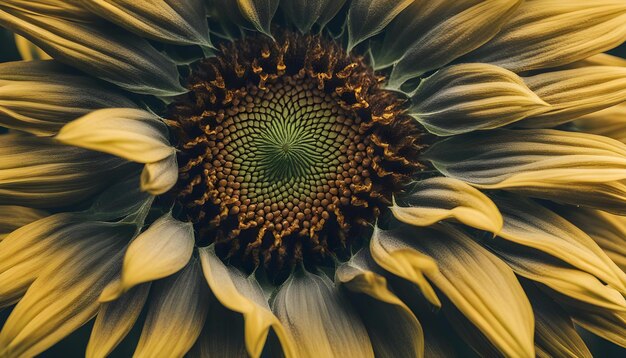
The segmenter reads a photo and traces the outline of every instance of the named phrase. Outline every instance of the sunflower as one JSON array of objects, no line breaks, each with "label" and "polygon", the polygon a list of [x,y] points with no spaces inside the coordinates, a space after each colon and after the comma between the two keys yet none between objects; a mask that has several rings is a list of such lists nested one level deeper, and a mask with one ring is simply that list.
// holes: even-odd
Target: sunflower
[{"label": "sunflower", "polygon": [[86,357],[114,356],[121,341],[133,345],[137,357],[253,356],[319,357],[556,356],[587,357],[592,355],[579,334],[581,328],[626,348],[626,142],[626,61],[603,53],[626,41],[626,3],[622,0],[149,0],[3,0],[0,4],[0,25],[19,35],[21,52],[53,59],[0,63],[0,126],[10,129],[0,140],[0,308],[7,308],[0,333],[0,357],[29,357],[43,353],[85,324],[92,325]]}]

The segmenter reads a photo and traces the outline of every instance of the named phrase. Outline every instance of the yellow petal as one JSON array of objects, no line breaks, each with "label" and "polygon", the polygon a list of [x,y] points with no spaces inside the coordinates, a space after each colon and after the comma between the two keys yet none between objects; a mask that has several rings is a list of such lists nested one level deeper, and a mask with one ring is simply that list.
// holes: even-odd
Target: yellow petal
[{"label": "yellow petal", "polygon": [[46,212],[30,208],[18,206],[12,206],[0,206],[0,242],[8,234],[17,229],[23,226],[25,226],[48,215]]},{"label": "yellow petal", "polygon": [[202,277],[200,265],[196,258],[192,258],[183,270],[155,284],[153,290],[145,323],[134,356],[138,358],[149,357],[182,357],[191,349],[199,335],[206,320],[208,309],[208,291]]},{"label": "yellow petal", "polygon": [[405,250],[417,252],[435,261],[439,270],[425,272],[426,276],[485,337],[505,356],[534,357],[534,347],[533,343],[534,321],[532,310],[529,302],[513,271],[503,262],[468,236],[450,226],[439,225],[436,230],[405,227],[389,231],[388,235],[394,237],[396,250]]},{"label": "yellow petal", "polygon": [[574,124],[580,131],[609,137],[617,140],[626,144],[626,103],[620,105],[614,106],[601,111],[596,112],[589,114],[577,119]]},{"label": "yellow petal", "polygon": [[504,244],[499,245],[495,242],[491,242],[487,245],[519,275],[533,281],[539,282],[569,298],[584,302],[600,309],[607,310],[624,311],[626,307],[626,301],[618,291],[606,285],[589,273],[573,268],[564,262],[544,254],[539,251],[516,249]]},{"label": "yellow petal", "polygon": [[374,52],[375,67],[380,68],[395,64],[389,82],[391,87],[397,88],[408,79],[419,76],[429,71],[440,68],[483,44],[496,35],[522,1],[518,0],[490,0],[486,1],[466,0],[459,0],[452,2],[444,0],[426,1],[415,1],[394,20],[385,31],[385,37],[381,44],[380,50]]},{"label": "yellow petal", "polygon": [[332,282],[325,276],[319,276],[302,270],[293,273],[279,289],[275,296],[272,307],[274,311],[294,340],[300,356],[309,358],[322,357],[374,357],[373,349],[365,327],[356,313]]},{"label": "yellow petal", "polygon": [[573,207],[563,211],[564,216],[573,223],[590,236],[622,270],[626,271],[626,217],[615,215],[600,211]]},{"label": "yellow petal", "polygon": [[438,270],[436,263],[429,257],[413,250],[407,249],[400,247],[397,239],[390,231],[382,230],[376,227],[372,236],[370,243],[370,251],[375,262],[387,271],[395,275],[405,279],[417,285],[427,300],[436,307],[440,307],[441,303],[430,283],[426,279],[425,275],[434,275]]},{"label": "yellow petal", "polygon": [[23,60],[29,61],[38,59],[45,60],[51,59],[51,57],[42,50],[23,37],[15,34],[15,43],[21,56]]},{"label": "yellow petal", "polygon": [[[134,103],[119,92],[105,88],[96,81],[80,75],[70,75],[63,69],[56,69],[52,66],[44,65],[44,62],[34,61],[27,67],[9,63],[0,64],[0,124],[5,127],[28,132],[37,135],[55,135],[63,125],[96,109],[112,107],[135,107]],[[19,72],[25,79],[15,79],[15,74],[7,71]]]},{"label": "yellow petal", "polygon": [[120,29],[113,28],[108,24],[99,22],[94,15],[67,1],[41,1],[5,0],[0,5],[0,25],[5,27],[25,37],[57,60],[70,64],[85,72],[137,93],[165,96],[177,95],[187,91],[179,84],[179,75],[175,64],[149,44],[145,39]]},{"label": "yellow petal", "polygon": [[605,339],[622,347],[626,348],[626,313],[622,312],[602,311],[598,312],[590,311],[582,311],[575,307],[569,311],[576,324],[593,333]]},{"label": "yellow petal", "polygon": [[591,2],[586,0],[536,0],[524,2],[497,35],[484,45],[462,59],[471,62],[484,62],[498,65],[516,72],[559,66],[577,61],[605,51],[617,46],[626,40],[626,4],[620,0],[599,0]]},{"label": "yellow petal", "polygon": [[559,202],[595,207],[618,213],[626,213],[626,187],[622,181],[626,178],[626,145],[609,138],[589,134],[545,129],[539,130],[494,130],[487,133],[478,133],[458,136],[435,143],[424,155],[444,175],[462,180],[482,189],[502,189],[519,192],[529,196],[553,200]]},{"label": "yellow petal", "polygon": [[270,27],[272,19],[279,5],[279,0],[236,0],[240,10],[245,19],[252,23],[257,30],[271,37],[271,31]]},{"label": "yellow petal", "polygon": [[442,136],[453,135],[472,131],[497,128],[549,110],[549,105],[542,100],[525,85],[521,78],[512,72],[496,66],[485,64],[462,64],[443,68],[430,77],[421,82],[412,99],[413,105],[408,111],[432,133]]},{"label": "yellow petal", "polygon": [[503,226],[502,217],[496,205],[485,195],[478,190],[463,182],[452,178],[439,177],[419,181],[412,185],[408,193],[395,198],[391,211],[396,218],[405,223],[416,226],[429,226],[443,220],[453,219],[469,226],[497,234]]},{"label": "yellow petal", "polygon": [[101,301],[110,301],[118,298],[122,293],[139,284],[156,280],[169,276],[177,272],[187,265],[192,255],[195,241],[194,240],[193,225],[189,223],[184,223],[173,218],[170,212],[155,221],[145,232],[134,239],[126,251],[124,258],[122,272],[120,280],[112,283],[102,294]]},{"label": "yellow petal", "polygon": [[182,45],[194,45],[211,46],[205,11],[205,2],[201,0],[176,1],[170,0],[151,1],[149,5],[146,3],[127,0],[82,0],[82,4],[87,8],[106,19],[115,23],[133,32],[151,39]]},{"label": "yellow petal", "polygon": [[545,128],[552,127],[569,122],[581,116],[608,108],[626,101],[626,67],[604,66],[592,66],[581,68],[559,71],[548,72],[525,78],[525,83],[540,97],[551,105],[549,111],[535,115],[518,123],[519,127],[532,128]]},{"label": "yellow petal", "polygon": [[280,6],[285,13],[288,20],[293,22],[302,33],[308,33],[316,22],[323,27],[342,7],[346,0],[292,0],[281,2]]},{"label": "yellow petal", "polygon": [[118,156],[139,163],[153,163],[168,158],[176,151],[170,144],[166,135],[167,131],[166,125],[154,115],[144,110],[129,108],[111,108],[97,110],[71,122],[63,127],[55,139],[66,144],[103,152]]},{"label": "yellow petal", "polygon": [[215,254],[213,246],[198,249],[205,277],[213,293],[222,305],[231,310],[242,314],[245,321],[245,343],[248,354],[253,357],[259,357],[263,350],[270,328],[275,332],[281,343],[284,355],[288,358],[297,356],[293,340],[287,334],[284,327],[271,311],[259,285],[253,278],[246,277],[233,267],[227,267]]},{"label": "yellow petal", "polygon": [[222,305],[213,297],[211,297],[207,318],[202,332],[195,345],[189,353],[189,357],[211,358],[216,357],[249,358],[246,349],[244,335],[245,325],[243,316],[236,312],[227,309]]},{"label": "yellow petal", "polygon": [[349,51],[358,44],[382,31],[396,16],[411,4],[415,0],[352,0],[347,17],[348,43],[347,49]]},{"label": "yellow petal", "polygon": [[96,315],[99,305],[97,298],[104,287],[117,273],[121,262],[123,248],[135,229],[134,225],[122,224],[111,224],[82,237],[80,241],[72,242],[73,249],[71,255],[53,256],[39,276],[11,313],[0,333],[0,356],[34,356],[38,355],[86,323]]},{"label": "yellow petal", "polygon": [[147,163],[144,168],[141,175],[141,187],[143,191],[148,192],[154,195],[159,195],[167,192],[175,185],[178,179],[179,170],[175,153],[170,155],[170,156],[160,161],[152,163]]},{"label": "yellow petal", "polygon": [[385,277],[373,271],[375,263],[365,248],[359,252],[348,262],[340,266],[336,272],[336,278],[349,290],[354,293],[349,295],[350,302],[355,306],[367,329],[376,357],[424,357],[424,339],[422,327],[412,311],[389,288]]},{"label": "yellow petal", "polygon": [[605,253],[591,237],[571,223],[552,211],[527,199],[516,196],[509,197],[494,197],[493,199],[504,217],[504,226],[499,236],[514,243],[538,250],[567,263],[574,267],[593,275],[624,294],[626,294],[626,275]]},{"label": "yellow petal", "polygon": [[49,262],[51,258],[64,249],[64,244],[73,242],[94,229],[92,223],[80,223],[84,219],[80,216],[65,213],[61,213],[35,221],[12,232],[0,244],[0,307],[6,307],[14,303],[21,298],[28,288],[32,284]]},{"label": "yellow petal", "polygon": [[129,163],[121,159],[83,149],[61,145],[48,138],[40,138],[29,136],[4,136],[0,143],[0,201],[0,205],[17,205],[38,208],[48,208],[72,205],[85,199],[101,191],[104,187],[117,180],[123,173],[127,173],[130,168]]},{"label": "yellow petal", "polygon": [[544,294],[531,284],[523,285],[526,293],[531,301],[535,317],[535,343],[538,353],[540,351],[547,357],[559,357],[557,356],[569,357],[592,358],[591,353],[580,336],[577,332],[569,315],[557,304],[549,297]]},{"label": "yellow petal", "polygon": [[148,296],[150,284],[146,284],[135,287],[115,301],[107,303],[101,305],[94,325],[91,334],[85,355],[88,358],[104,358],[108,356],[129,332],[132,328],[140,314]]}]

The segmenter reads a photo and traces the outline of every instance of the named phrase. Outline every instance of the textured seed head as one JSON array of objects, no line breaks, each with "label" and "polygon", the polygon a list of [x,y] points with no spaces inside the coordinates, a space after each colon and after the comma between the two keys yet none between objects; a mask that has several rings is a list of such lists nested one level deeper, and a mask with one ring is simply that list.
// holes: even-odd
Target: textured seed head
[{"label": "textured seed head", "polygon": [[380,79],[360,58],[348,55],[335,43],[322,37],[282,32],[275,41],[264,37],[248,38],[222,46],[219,56],[197,62],[187,80],[190,93],[178,99],[168,110],[169,123],[178,137],[180,172],[179,184],[172,192],[182,217],[194,223],[200,245],[214,243],[222,255],[242,262],[252,268],[261,264],[278,269],[304,261],[310,263],[347,252],[356,241],[351,239],[359,228],[375,219],[381,206],[389,205],[392,194],[400,189],[409,176],[422,167],[416,159],[421,147],[419,141],[420,133],[414,121],[403,114],[405,100],[397,95],[379,88]]}]

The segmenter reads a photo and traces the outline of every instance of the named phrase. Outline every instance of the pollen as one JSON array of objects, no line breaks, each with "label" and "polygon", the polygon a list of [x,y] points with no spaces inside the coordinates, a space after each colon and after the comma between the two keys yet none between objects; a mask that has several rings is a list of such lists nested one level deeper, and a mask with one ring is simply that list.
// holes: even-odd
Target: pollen
[{"label": "pollen", "polygon": [[250,269],[260,265],[281,269],[301,262],[312,263],[349,253],[353,246],[358,245],[355,232],[366,227],[376,219],[381,207],[390,205],[393,194],[401,189],[411,175],[423,167],[416,159],[423,146],[420,142],[421,132],[413,120],[404,114],[406,99],[379,87],[384,78],[376,75],[362,58],[349,55],[331,40],[318,36],[282,32],[273,40],[262,36],[247,38],[223,45],[218,56],[197,62],[187,80],[190,93],[179,98],[168,109],[169,124],[176,134],[179,152],[179,183],[170,194],[182,218],[194,223],[200,245],[214,243],[224,258],[240,261]]}]

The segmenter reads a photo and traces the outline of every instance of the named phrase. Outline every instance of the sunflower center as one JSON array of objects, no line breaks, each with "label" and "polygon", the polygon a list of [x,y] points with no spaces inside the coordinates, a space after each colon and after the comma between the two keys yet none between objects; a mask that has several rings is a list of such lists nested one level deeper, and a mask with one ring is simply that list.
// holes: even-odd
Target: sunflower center
[{"label": "sunflower center", "polygon": [[360,57],[350,56],[338,45],[321,37],[282,32],[275,41],[262,36],[243,39],[222,46],[220,55],[197,62],[187,80],[190,92],[169,107],[169,123],[178,137],[180,176],[178,185],[172,192],[182,217],[194,223],[200,245],[214,243],[222,257],[240,261],[251,269],[261,264],[279,269],[301,262],[314,263],[348,254],[358,242],[359,230],[375,219],[381,207],[389,205],[391,196],[420,166],[415,159],[421,147],[416,143],[420,133],[413,121],[403,114],[404,100],[396,95],[378,88],[381,81]]}]

